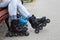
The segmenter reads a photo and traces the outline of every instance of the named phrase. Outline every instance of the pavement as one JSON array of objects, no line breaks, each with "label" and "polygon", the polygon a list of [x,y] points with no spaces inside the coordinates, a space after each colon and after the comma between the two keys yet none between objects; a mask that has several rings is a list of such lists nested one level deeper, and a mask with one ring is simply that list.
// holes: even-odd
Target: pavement
[{"label": "pavement", "polygon": [[24,36],[20,37],[22,36],[14,37],[5,37],[6,31],[7,33],[7,28],[5,23],[4,22],[1,24],[0,25],[0,40],[60,40],[60,17],[59,19],[60,15],[60,0],[35,0],[31,3],[24,3],[24,5],[30,13],[35,15],[36,17],[40,17],[40,18],[44,16],[45,16],[51,20],[51,21],[46,27],[45,26],[43,30],[41,30],[39,34],[36,34],[34,31],[34,30],[28,22],[29,25],[28,28],[30,30],[28,30],[30,34],[29,36]]}]

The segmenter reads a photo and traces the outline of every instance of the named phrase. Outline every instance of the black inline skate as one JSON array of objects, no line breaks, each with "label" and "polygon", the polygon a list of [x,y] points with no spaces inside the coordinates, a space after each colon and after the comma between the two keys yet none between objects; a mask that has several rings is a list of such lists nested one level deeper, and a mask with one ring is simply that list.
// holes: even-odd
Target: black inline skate
[{"label": "black inline skate", "polygon": [[27,32],[28,28],[27,27],[28,25],[27,24],[23,25],[25,24],[20,24],[18,20],[12,20],[10,29],[8,33],[7,32],[6,37],[10,37],[17,36],[25,36],[23,35],[28,36],[29,34],[29,32]]},{"label": "black inline skate", "polygon": [[39,33],[39,31],[43,29],[43,27],[47,25],[47,23],[50,23],[50,19],[46,19],[46,17],[38,18],[36,18],[33,14],[29,19],[29,21],[33,29],[35,29],[35,33]]}]

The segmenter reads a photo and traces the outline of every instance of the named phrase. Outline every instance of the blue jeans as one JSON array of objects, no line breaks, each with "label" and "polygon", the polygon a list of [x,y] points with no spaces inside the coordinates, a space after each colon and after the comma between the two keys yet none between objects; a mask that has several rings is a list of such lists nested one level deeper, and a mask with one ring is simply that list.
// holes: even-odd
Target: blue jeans
[{"label": "blue jeans", "polygon": [[13,19],[17,19],[17,9],[19,13],[26,18],[28,18],[32,16],[27,10],[20,2],[19,0],[2,0],[4,1],[0,3],[0,7],[4,7],[8,6],[8,10],[10,18]]}]

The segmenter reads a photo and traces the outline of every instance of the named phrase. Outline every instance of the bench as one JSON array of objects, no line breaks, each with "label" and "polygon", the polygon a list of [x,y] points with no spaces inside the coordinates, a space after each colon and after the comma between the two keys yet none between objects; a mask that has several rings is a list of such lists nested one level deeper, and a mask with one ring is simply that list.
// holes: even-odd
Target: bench
[{"label": "bench", "polygon": [[7,9],[0,9],[0,23],[5,20],[8,16],[8,12]]},{"label": "bench", "polygon": [[9,31],[9,25],[8,20],[9,16],[7,8],[3,8],[2,10],[0,7],[0,22],[1,24],[4,20],[7,25],[8,29]]}]

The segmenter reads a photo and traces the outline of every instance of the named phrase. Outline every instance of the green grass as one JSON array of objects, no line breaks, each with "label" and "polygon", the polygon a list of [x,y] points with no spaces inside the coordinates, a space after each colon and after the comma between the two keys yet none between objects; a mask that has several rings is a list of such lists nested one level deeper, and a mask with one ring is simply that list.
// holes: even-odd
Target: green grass
[{"label": "green grass", "polygon": [[34,0],[22,0],[25,2],[32,2]]}]

